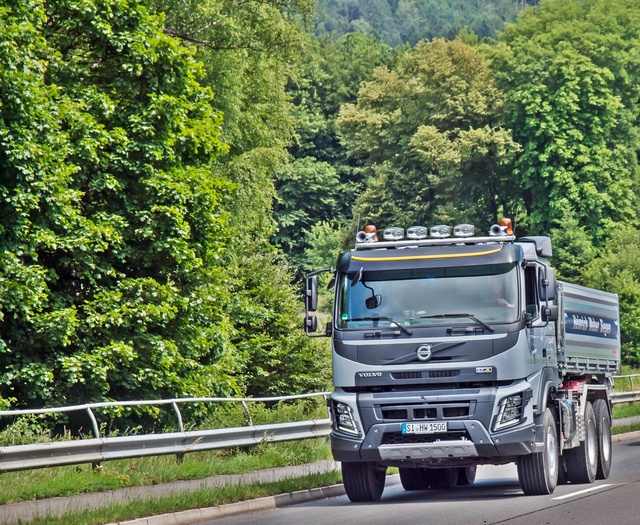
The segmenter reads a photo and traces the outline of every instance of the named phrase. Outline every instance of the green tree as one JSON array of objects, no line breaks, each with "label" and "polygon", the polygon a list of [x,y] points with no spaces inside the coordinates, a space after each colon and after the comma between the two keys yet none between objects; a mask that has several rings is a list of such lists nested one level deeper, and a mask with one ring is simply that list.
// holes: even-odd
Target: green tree
[{"label": "green tree", "polygon": [[559,222],[569,209],[597,246],[604,245],[613,224],[635,218],[637,167],[638,63],[636,51],[640,34],[639,2],[591,0],[586,2],[548,0],[538,7],[524,12],[517,23],[506,28],[495,51],[493,62],[502,86],[508,92],[509,123],[516,139],[524,147],[515,170],[525,186],[529,231],[543,233]]},{"label": "green tree", "polygon": [[222,206],[229,220],[230,234],[225,240],[226,249],[215,262],[218,271],[225,275],[227,288],[233,299],[221,298],[232,329],[230,347],[233,351],[233,374],[242,390],[255,395],[289,394],[326,387],[328,369],[314,341],[304,338],[298,313],[302,303],[290,284],[291,278],[280,254],[271,243],[276,231],[273,209],[276,194],[275,181],[286,167],[289,157],[287,150],[294,140],[295,121],[286,87],[305,46],[301,23],[312,12],[313,4],[307,0],[284,2],[278,0],[235,2],[212,0],[185,3],[172,0],[157,0],[157,9],[166,13],[165,32],[180,38],[184,45],[195,46],[197,58],[205,65],[204,81],[216,94],[212,106],[224,115],[220,136],[229,147],[228,153],[215,158],[212,172],[234,184]]},{"label": "green tree", "polygon": [[0,261],[0,297],[2,301],[0,395],[29,405],[58,404],[99,400],[231,393],[235,389],[233,371],[217,366],[229,348],[230,328],[225,310],[224,280],[214,263],[224,251],[227,219],[221,205],[229,184],[210,174],[210,163],[224,148],[219,140],[220,114],[212,109],[212,92],[197,82],[202,72],[190,51],[162,32],[162,17],[151,14],[141,2],[56,0],[44,2],[4,2],[0,24],[0,173],[2,255]]},{"label": "green tree", "polygon": [[329,163],[316,161],[312,156],[296,160],[279,172],[276,188],[278,192],[278,197],[274,212],[279,229],[275,237],[277,243],[283,246],[285,253],[289,253],[289,260],[293,266],[304,271],[311,269],[307,265],[304,249],[308,247],[308,237],[313,225],[323,218],[331,219],[339,216],[342,187],[335,169]]},{"label": "green tree", "polygon": [[553,252],[553,265],[557,273],[558,278],[572,282],[582,283],[582,274],[596,256],[597,252],[590,236],[584,227],[580,225],[571,210],[567,209],[560,222],[548,232],[552,240]]},{"label": "green tree", "polygon": [[628,227],[621,227],[613,232],[605,250],[586,268],[583,274],[583,280],[585,285],[619,294],[620,306],[620,323],[623,363],[632,366],[640,366],[640,234],[636,228]]},{"label": "green tree", "polygon": [[509,174],[509,166],[518,148],[501,124],[502,95],[496,87],[487,63],[477,50],[459,40],[451,41],[436,40],[420,44],[400,57],[394,69],[378,68],[372,80],[361,85],[357,103],[343,106],[338,123],[342,139],[353,156],[362,160],[368,168],[367,188],[360,197],[356,209],[362,220],[385,226],[397,225],[430,224],[437,222],[484,222],[514,211],[518,202],[517,183]]},{"label": "green tree", "polygon": [[536,4],[537,0],[350,0],[319,0],[318,5],[319,15],[316,22],[316,35],[321,36],[329,34],[343,35],[348,33],[357,32],[380,39],[390,46],[396,46],[407,43],[415,45],[418,41],[444,37],[451,40],[466,27],[482,38],[493,37],[503,29],[505,23],[514,21],[519,12],[527,5]]},{"label": "green tree", "polygon": [[311,231],[308,237],[310,246],[305,250],[307,258],[312,268],[316,269],[336,267],[337,259],[340,252],[340,235],[339,230],[326,221],[320,221],[312,226]]},{"label": "green tree", "polygon": [[339,141],[336,130],[336,121],[342,104],[356,102],[358,88],[362,81],[370,79],[375,68],[392,61],[394,56],[389,47],[374,38],[355,33],[334,40],[324,38],[318,41],[309,40],[306,53],[298,60],[299,68],[289,82],[288,89],[294,108],[296,140],[290,151],[295,161],[278,174],[276,182],[278,197],[273,213],[279,229],[273,240],[282,247],[288,264],[300,274],[315,266],[308,260],[306,250],[312,244],[308,236],[312,226],[324,220],[333,223],[338,227],[344,227],[350,222],[352,206],[361,190],[362,175],[358,163],[349,158],[345,147]]}]

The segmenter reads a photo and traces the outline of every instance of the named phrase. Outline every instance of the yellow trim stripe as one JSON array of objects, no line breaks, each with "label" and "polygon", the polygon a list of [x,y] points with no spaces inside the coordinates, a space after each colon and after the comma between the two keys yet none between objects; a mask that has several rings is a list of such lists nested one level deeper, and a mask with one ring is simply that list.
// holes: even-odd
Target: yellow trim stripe
[{"label": "yellow trim stripe", "polygon": [[381,257],[377,258],[357,256],[352,256],[352,260],[368,262],[398,261],[431,259],[446,258],[457,258],[464,257],[481,256],[493,254],[499,252],[501,248],[480,252],[471,253],[453,254],[424,255],[416,256]]}]

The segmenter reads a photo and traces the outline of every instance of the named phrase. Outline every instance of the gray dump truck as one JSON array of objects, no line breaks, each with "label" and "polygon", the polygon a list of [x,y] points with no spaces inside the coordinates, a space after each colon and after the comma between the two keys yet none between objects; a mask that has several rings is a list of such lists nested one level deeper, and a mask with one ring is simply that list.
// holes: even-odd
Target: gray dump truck
[{"label": "gray dump truck", "polygon": [[[611,466],[611,403],[612,375],[620,370],[619,308],[617,295],[557,280],[547,260],[553,255],[549,237],[514,237],[509,219],[491,227],[488,236],[476,236],[471,225],[447,226],[385,229],[382,240],[372,226],[357,234],[356,248],[339,256],[336,268],[320,270],[307,275],[305,329],[309,335],[332,337],[333,391],[328,402],[332,423],[331,444],[334,458],[340,462],[345,490],[351,501],[377,501],[382,495],[387,467],[397,467],[405,490],[427,490],[472,484],[478,465],[516,463],[521,489],[527,494],[550,494],[558,483],[588,483],[609,477]],[[317,330],[318,275],[323,272],[333,273],[328,287],[335,289],[332,318],[322,333]]]}]

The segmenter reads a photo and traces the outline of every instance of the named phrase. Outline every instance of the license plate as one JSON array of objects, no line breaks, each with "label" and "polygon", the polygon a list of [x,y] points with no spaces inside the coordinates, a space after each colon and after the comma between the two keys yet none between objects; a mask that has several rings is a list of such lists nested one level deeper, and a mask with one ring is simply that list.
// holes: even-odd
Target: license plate
[{"label": "license plate", "polygon": [[402,434],[429,434],[443,432],[447,432],[448,429],[447,422],[430,422],[426,423],[402,423]]}]

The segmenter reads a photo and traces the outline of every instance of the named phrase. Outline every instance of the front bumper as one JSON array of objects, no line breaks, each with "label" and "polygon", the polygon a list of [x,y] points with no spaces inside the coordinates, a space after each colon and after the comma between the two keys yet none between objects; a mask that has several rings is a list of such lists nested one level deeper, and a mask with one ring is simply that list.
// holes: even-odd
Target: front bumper
[{"label": "front bumper", "polygon": [[365,461],[375,461],[392,466],[406,466],[410,464],[431,465],[474,463],[499,464],[515,460],[516,456],[542,451],[542,424],[520,425],[510,430],[491,435],[479,420],[449,421],[447,434],[434,434],[402,435],[401,423],[376,424],[371,427],[363,439],[359,439],[334,431],[331,435],[331,442],[334,458],[338,461],[350,462]]}]

